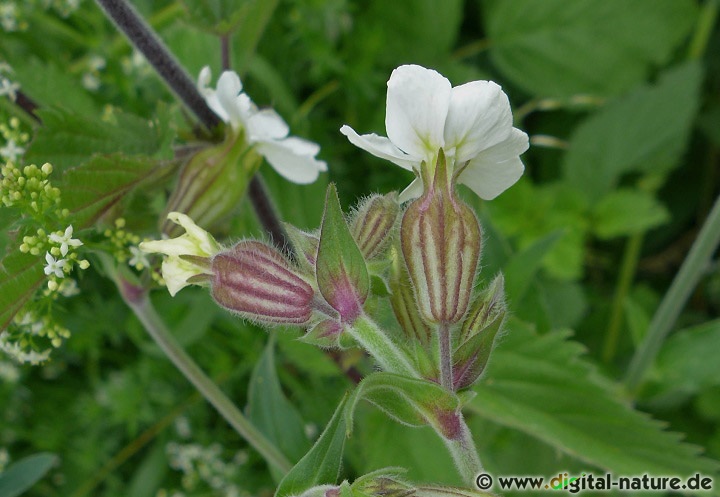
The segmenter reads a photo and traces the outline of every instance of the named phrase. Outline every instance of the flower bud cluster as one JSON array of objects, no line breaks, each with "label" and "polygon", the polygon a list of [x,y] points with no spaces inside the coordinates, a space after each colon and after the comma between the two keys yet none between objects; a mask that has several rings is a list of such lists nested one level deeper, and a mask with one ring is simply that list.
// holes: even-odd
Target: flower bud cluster
[{"label": "flower bud cluster", "polygon": [[59,348],[65,340],[69,338],[71,334],[69,330],[53,320],[49,314],[41,315],[34,311],[26,309],[17,314],[8,328],[0,333],[0,350],[19,363],[28,363],[34,365],[40,364],[48,360],[53,348]]},{"label": "flower bud cluster", "polygon": [[7,207],[16,207],[26,214],[35,218],[39,218],[44,215],[50,215],[60,219],[67,217],[69,213],[65,210],[60,208],[61,198],[60,190],[52,186],[48,178],[53,170],[52,164],[46,163],[41,168],[33,164],[20,168],[12,162],[7,162],[0,170],[2,177],[0,184],[0,201]]},{"label": "flower bud cluster", "polygon": [[138,248],[141,241],[140,236],[126,229],[126,220],[121,217],[115,220],[113,229],[109,228],[104,230],[103,234],[108,240],[111,246],[110,253],[119,264],[126,264],[140,271],[151,266],[146,254]]},{"label": "flower bud cluster", "polygon": [[[241,495],[240,489],[235,482],[239,475],[239,469],[247,460],[247,454],[241,451],[236,453],[230,461],[223,460],[223,447],[218,443],[207,446],[196,444],[181,444],[173,442],[166,445],[166,451],[171,467],[183,473],[182,484],[183,490],[187,492],[212,491],[212,495],[219,495],[227,497],[236,497]],[[165,494],[168,495],[177,495],[177,492]]]}]

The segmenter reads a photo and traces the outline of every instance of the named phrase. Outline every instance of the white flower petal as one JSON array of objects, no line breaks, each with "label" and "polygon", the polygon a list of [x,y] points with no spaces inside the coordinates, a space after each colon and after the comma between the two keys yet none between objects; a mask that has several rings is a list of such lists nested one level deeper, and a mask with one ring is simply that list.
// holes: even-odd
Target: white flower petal
[{"label": "white flower petal", "polygon": [[421,178],[417,177],[400,193],[399,198],[399,202],[405,202],[417,198],[421,196],[423,192],[423,184]]},{"label": "white flower petal", "polygon": [[511,128],[510,133],[504,140],[488,148],[477,154],[476,159],[485,162],[503,162],[520,155],[529,149],[529,139],[527,134],[516,128]]},{"label": "white flower petal", "polygon": [[473,190],[477,195],[486,200],[492,200],[516,182],[522,175],[524,170],[524,166],[521,160],[517,156],[501,163],[496,162],[479,160],[473,160],[459,177],[459,181]]},{"label": "white flower petal", "polygon": [[319,172],[327,170],[326,162],[314,159],[319,150],[319,145],[293,136],[283,140],[261,142],[257,144],[256,149],[281,176],[297,184],[308,184],[313,182],[317,179]]},{"label": "white flower petal", "polygon": [[199,74],[197,84],[197,88],[204,97],[208,92],[214,91],[208,88],[211,80],[211,70],[209,66],[204,66],[201,70]]},{"label": "white flower petal", "polygon": [[339,131],[345,135],[352,144],[380,158],[388,160],[405,169],[412,170],[419,167],[420,161],[406,154],[391,142],[388,138],[373,134],[358,135],[350,126],[343,125]]},{"label": "white flower petal", "polygon": [[247,121],[246,125],[248,136],[248,141],[252,143],[260,141],[279,140],[288,136],[289,132],[289,128],[287,124],[279,114],[271,109],[265,109],[251,115]]},{"label": "white flower petal", "polygon": [[444,145],[444,126],[449,107],[451,92],[451,84],[447,79],[435,71],[415,65],[403,65],[394,70],[388,82],[386,117],[385,123],[388,137],[395,145],[408,154],[425,161]]},{"label": "white flower petal", "polygon": [[233,127],[237,127],[242,122],[241,118],[240,109],[238,106],[237,99],[242,90],[242,84],[237,74],[232,71],[224,71],[218,80],[217,85],[217,90],[216,94],[219,103],[227,114],[229,118],[229,122]]},{"label": "white flower petal", "polygon": [[205,230],[197,226],[189,216],[179,212],[170,212],[167,217],[173,222],[183,227],[187,233],[180,238],[187,237],[196,249],[191,252],[185,252],[185,254],[202,256],[207,257],[215,255],[219,250],[219,246],[213,237]]},{"label": "white flower petal", "polygon": [[169,292],[173,297],[180,289],[190,285],[186,281],[191,277],[199,273],[198,268],[194,265],[182,260],[178,257],[168,257],[163,262],[161,267],[162,275]]},{"label": "white flower petal", "polygon": [[453,88],[452,90],[448,113],[444,131],[445,145],[448,150],[457,147],[455,154],[456,160],[461,163],[470,160],[482,151],[506,139],[512,127],[512,116],[508,98],[499,85],[490,81],[475,81]]}]

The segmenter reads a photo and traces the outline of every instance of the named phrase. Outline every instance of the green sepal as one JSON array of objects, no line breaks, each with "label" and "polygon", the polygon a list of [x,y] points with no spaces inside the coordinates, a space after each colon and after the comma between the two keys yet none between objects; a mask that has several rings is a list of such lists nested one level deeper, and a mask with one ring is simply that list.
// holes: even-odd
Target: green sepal
[{"label": "green sepal", "polygon": [[391,373],[377,372],[364,378],[349,398],[344,414],[346,427],[348,436],[352,435],[354,412],[360,400],[366,400],[375,405],[393,419],[403,424],[414,427],[420,427],[430,424],[439,433],[443,433],[442,424],[442,415],[448,413],[455,413],[460,410],[461,403],[458,396],[435,383],[427,380],[411,378]]},{"label": "green sepal", "polygon": [[343,330],[343,325],[337,321],[331,319],[327,319],[318,323],[314,326],[303,336],[298,339],[303,342],[325,348],[341,348],[340,345],[339,340]]},{"label": "green sepal", "polygon": [[300,270],[304,273],[314,275],[318,249],[319,245],[319,238],[315,235],[302,230],[289,223],[283,223],[288,237],[293,247],[296,261]]},{"label": "green sepal", "polygon": [[347,400],[347,395],[340,402],[327,426],[314,445],[281,481],[275,493],[275,497],[285,497],[299,495],[314,486],[336,482],[339,474],[346,435],[345,417],[344,413]]},{"label": "green sepal", "polygon": [[335,186],[330,184],[327,190],[325,209],[323,217],[317,259],[316,273],[319,291],[330,305],[340,313],[342,322],[352,322],[361,314],[363,305],[370,291],[370,282],[368,270],[364,258],[351,234],[341,209]]}]

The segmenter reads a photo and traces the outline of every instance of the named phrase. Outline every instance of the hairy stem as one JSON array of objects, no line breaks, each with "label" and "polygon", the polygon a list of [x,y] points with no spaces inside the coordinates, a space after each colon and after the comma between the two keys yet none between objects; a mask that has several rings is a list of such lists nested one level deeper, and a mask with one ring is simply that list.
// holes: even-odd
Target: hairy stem
[{"label": "hairy stem", "polygon": [[202,395],[235,430],[242,437],[273,467],[283,474],[288,473],[293,466],[280,451],[260,432],[245,417],[242,413],[222,391],[199,367],[177,342],[153,307],[146,293],[143,289],[133,285],[119,277],[117,283],[124,300],[138,318],[148,333],[165,354]]},{"label": "hairy stem", "polygon": [[630,391],[634,391],[642,380],[646,371],[652,364],[664,340],[670,331],[690,295],[700,278],[707,269],[714,253],[720,243],[720,197],[718,197],[714,205],[680,269],[654,315],[645,338],[638,348],[630,364],[625,380],[625,385]]},{"label": "hairy stem", "polygon": [[[142,19],[127,0],[96,0],[108,16],[152,65],[165,82],[208,129],[213,129],[219,125],[221,121],[207,105],[204,99],[197,89],[193,81],[148,24]],[[256,175],[251,179],[249,196],[260,221],[265,229],[271,236],[275,244],[290,251],[291,246],[264,187]]]},{"label": "hairy stem", "polygon": [[350,326],[347,327],[347,331],[378,363],[384,371],[395,373],[415,378],[419,378],[420,376],[413,366],[405,353],[366,315],[362,315]]},{"label": "hairy stem", "polygon": [[454,391],[453,386],[453,377],[451,340],[449,324],[444,322],[439,324],[438,328],[439,354],[440,384],[449,391]]},{"label": "hairy stem", "polygon": [[462,412],[458,412],[456,422],[458,424],[457,431],[451,439],[438,431],[452,457],[458,471],[466,484],[470,486],[474,485],[477,475],[483,472],[483,468],[471,433],[463,417]]}]

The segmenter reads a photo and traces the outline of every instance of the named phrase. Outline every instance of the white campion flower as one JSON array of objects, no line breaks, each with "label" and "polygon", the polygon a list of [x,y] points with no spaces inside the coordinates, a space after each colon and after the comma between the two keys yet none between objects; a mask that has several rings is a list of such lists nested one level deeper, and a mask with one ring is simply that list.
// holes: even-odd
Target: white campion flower
[{"label": "white campion flower", "polygon": [[218,80],[216,89],[210,88],[211,70],[207,65],[201,71],[198,78],[198,89],[213,112],[236,132],[245,128],[245,137],[249,145],[253,146],[281,176],[297,184],[308,184],[314,182],[320,173],[327,170],[326,163],[315,158],[320,149],[317,144],[301,138],[289,136],[289,128],[285,121],[272,109],[259,110],[249,97],[242,91],[243,87],[239,77],[234,71],[224,71]]},{"label": "white campion flower", "polygon": [[52,242],[60,245],[60,250],[63,257],[67,255],[69,248],[69,246],[76,247],[82,246],[84,244],[78,239],[72,238],[73,234],[73,228],[70,224],[65,230],[63,234],[59,235],[55,233],[50,234],[48,238]]},{"label": "white campion flower", "polygon": [[205,258],[211,258],[222,248],[209,233],[196,225],[188,215],[177,212],[168,213],[168,219],[184,228],[187,233],[172,239],[141,242],[138,247],[145,253],[159,253],[166,256],[161,267],[162,275],[169,292],[173,296],[184,287],[191,284],[187,280],[196,275],[207,273],[205,268],[182,258],[182,256],[195,256]]},{"label": "white campion flower", "polygon": [[524,167],[518,156],[528,149],[528,136],[512,126],[512,116],[508,98],[499,85],[490,81],[475,81],[453,88],[448,80],[437,72],[417,65],[403,65],[394,70],[388,82],[386,117],[387,138],[373,134],[360,135],[347,125],[342,126],[341,131],[352,143],[376,156],[390,161],[405,169],[415,171],[418,177],[401,193],[400,200],[404,201],[419,197],[424,189],[419,174],[422,162],[434,167],[440,148],[444,151],[450,172],[459,171],[457,181],[465,184],[484,200],[491,200],[515,183],[522,175]]}]

